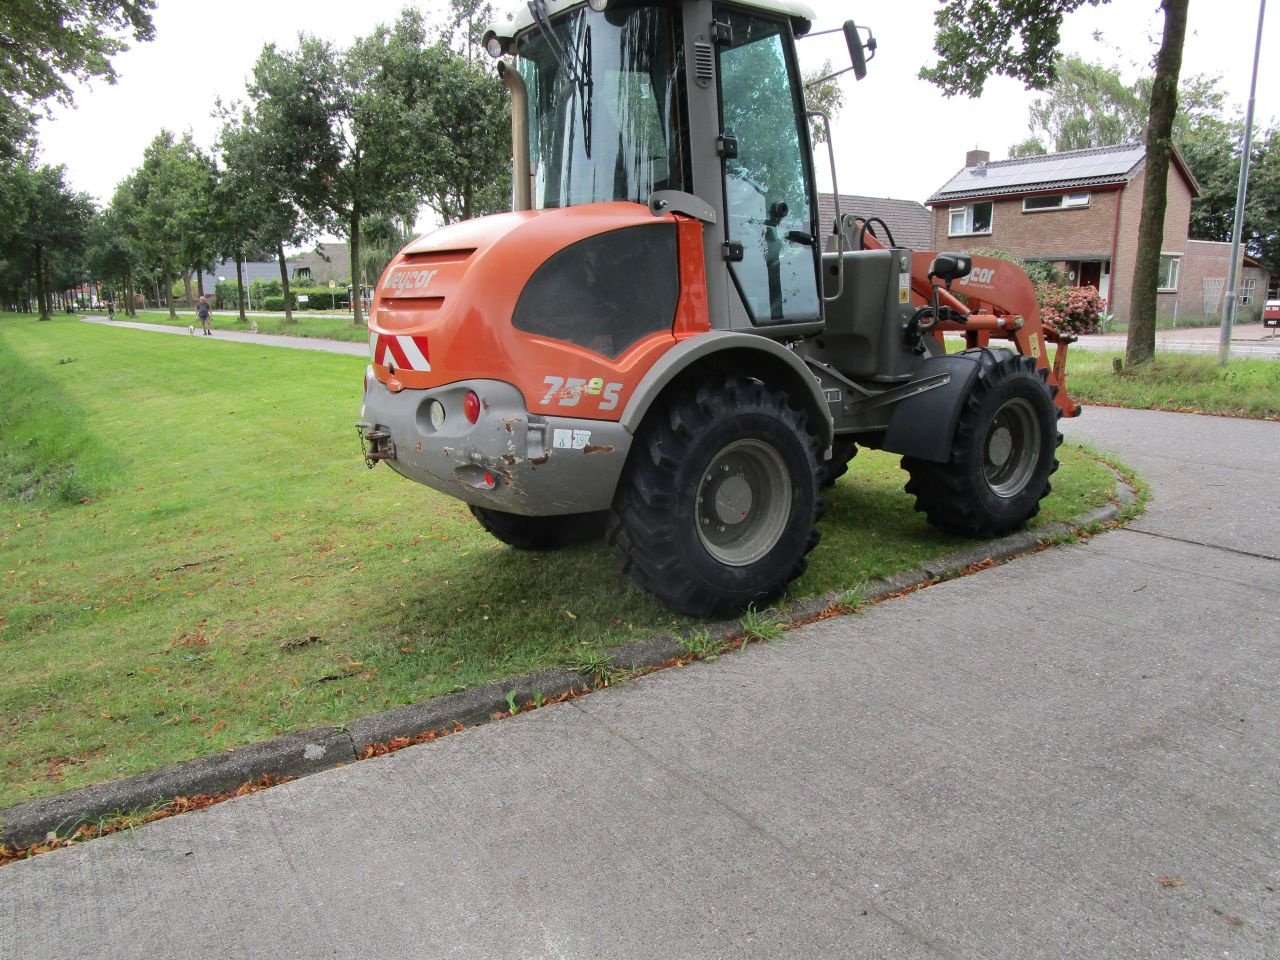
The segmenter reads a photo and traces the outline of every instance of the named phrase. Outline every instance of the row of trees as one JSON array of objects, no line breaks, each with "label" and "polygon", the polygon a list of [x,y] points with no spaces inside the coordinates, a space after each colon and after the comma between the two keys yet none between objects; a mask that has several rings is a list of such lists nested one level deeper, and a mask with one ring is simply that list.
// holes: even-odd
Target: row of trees
[{"label": "row of trees", "polygon": [[[380,26],[344,50],[305,34],[293,50],[266,45],[255,64],[245,101],[214,107],[223,124],[214,150],[206,152],[191,137],[162,130],[146,148],[142,164],[118,186],[108,206],[101,211],[66,185],[64,170],[35,165],[28,150],[0,162],[0,212],[11,213],[0,227],[0,291],[8,303],[32,304],[47,318],[56,307],[59,292],[91,278],[103,282],[131,313],[138,286],[169,291],[178,277],[185,281],[187,298],[204,293],[204,275],[217,261],[235,260],[243,314],[243,261],[277,258],[286,306],[290,301],[285,250],[328,231],[345,237],[350,244],[354,285],[375,277],[404,241],[424,204],[444,223],[506,209],[510,196],[507,101],[501,84],[478,56],[478,25],[489,17],[488,4],[478,0],[454,0],[449,20],[431,31],[418,11],[407,8],[392,26]],[[363,323],[359,298],[354,297],[354,322]]]}]

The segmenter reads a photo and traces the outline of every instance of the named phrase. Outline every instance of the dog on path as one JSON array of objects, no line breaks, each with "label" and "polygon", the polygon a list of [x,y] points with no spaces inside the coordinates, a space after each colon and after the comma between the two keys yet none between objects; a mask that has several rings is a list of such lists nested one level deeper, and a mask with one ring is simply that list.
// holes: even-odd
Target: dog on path
[{"label": "dog on path", "polygon": [[188,327],[188,331],[190,335],[195,335],[195,330],[193,325],[189,325]]},{"label": "dog on path", "polygon": [[258,334],[258,326],[255,320],[250,320],[250,332],[254,334]]}]

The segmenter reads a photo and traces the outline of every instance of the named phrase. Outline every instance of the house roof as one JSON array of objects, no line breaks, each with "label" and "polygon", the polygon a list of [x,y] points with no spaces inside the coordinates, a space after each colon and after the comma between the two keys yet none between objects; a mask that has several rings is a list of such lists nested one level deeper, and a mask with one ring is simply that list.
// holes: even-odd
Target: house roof
[{"label": "house roof", "polygon": [[[933,247],[931,214],[923,205],[915,201],[840,194],[841,213],[865,218],[878,217],[887,224],[897,244],[915,250],[927,250]],[[825,238],[832,233],[835,216],[834,194],[819,194],[818,201],[821,236]],[[882,231],[877,231],[883,240]]]},{"label": "house roof", "polygon": [[[1101,147],[985,163],[963,168],[927,200],[927,204],[983,197],[1012,196],[1049,191],[1126,184],[1141,171],[1146,159],[1145,147],[1141,144],[1122,144],[1117,146]],[[1171,159],[1191,186],[1193,197],[1201,194],[1198,185],[1175,149]]]}]

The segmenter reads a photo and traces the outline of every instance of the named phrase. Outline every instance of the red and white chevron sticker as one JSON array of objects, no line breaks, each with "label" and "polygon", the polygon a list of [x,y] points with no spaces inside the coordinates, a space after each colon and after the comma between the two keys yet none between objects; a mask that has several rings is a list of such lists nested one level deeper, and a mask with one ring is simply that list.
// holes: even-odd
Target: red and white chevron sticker
[{"label": "red and white chevron sticker", "polygon": [[428,341],[426,336],[394,335],[373,333],[370,338],[371,353],[374,362],[382,365],[399,369],[418,371],[431,371],[428,356]]}]

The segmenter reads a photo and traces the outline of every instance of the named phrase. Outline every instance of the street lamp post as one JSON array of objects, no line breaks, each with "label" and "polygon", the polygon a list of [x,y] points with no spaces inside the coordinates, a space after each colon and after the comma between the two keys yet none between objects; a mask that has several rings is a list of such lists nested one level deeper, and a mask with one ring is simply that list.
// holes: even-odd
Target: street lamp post
[{"label": "street lamp post", "polygon": [[1257,78],[1265,10],[1265,0],[1259,0],[1259,13],[1251,82],[1242,151],[1232,235],[1232,241],[1226,297],[1220,330],[1219,363],[1225,365],[1229,357],[1230,350],[1231,330],[1234,323],[1238,301],[1236,289],[1241,257],[1240,250],[1245,201],[1250,161],[1251,141]]}]

